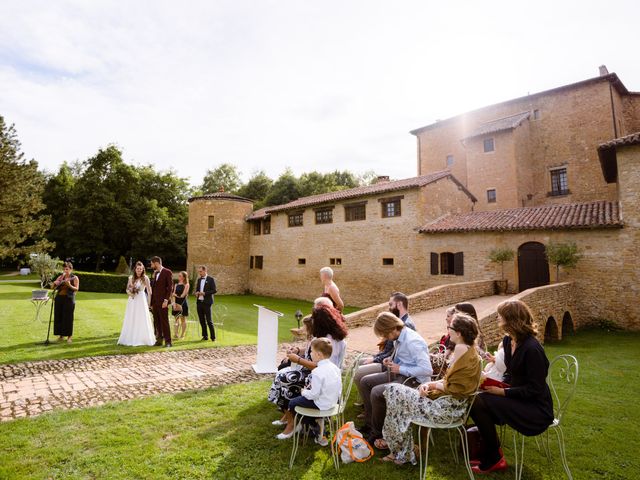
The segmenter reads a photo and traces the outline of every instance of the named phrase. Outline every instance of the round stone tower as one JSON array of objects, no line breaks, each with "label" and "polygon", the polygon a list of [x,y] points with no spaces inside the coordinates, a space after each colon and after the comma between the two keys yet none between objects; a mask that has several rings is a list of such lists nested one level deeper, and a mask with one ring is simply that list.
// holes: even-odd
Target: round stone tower
[{"label": "round stone tower", "polygon": [[251,200],[221,191],[189,199],[189,217],[187,231],[187,259],[188,271],[190,275],[194,267],[205,264],[209,272],[216,280],[218,293],[227,294],[242,294],[248,289],[250,226],[246,218],[253,210],[253,204]]}]

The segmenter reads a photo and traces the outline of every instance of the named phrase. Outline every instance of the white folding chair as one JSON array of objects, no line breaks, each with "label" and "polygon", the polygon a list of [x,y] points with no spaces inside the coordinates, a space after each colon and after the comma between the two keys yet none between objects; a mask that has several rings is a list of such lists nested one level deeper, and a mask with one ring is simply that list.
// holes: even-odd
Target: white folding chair
[{"label": "white folding chair", "polygon": [[226,317],[227,319],[228,310],[225,305],[215,305],[212,310],[212,319],[214,327],[216,330],[216,335],[221,332],[220,338],[224,340],[224,333],[225,335],[224,324]]},{"label": "white folding chair", "polygon": [[[539,436],[543,436],[542,442],[549,461],[551,461],[551,454],[549,446],[549,431],[555,432],[557,438],[562,465],[569,480],[573,479],[566,457],[564,434],[562,427],[562,421],[571,400],[575,394],[579,372],[578,361],[573,355],[558,355],[551,361],[547,378],[547,382],[551,391],[554,404],[554,420],[547,430],[540,435],[535,437],[537,444]],[[513,435],[515,462],[516,480],[521,479],[524,462],[524,442],[525,436],[514,430]],[[558,391],[558,387],[563,384],[562,391]]]},{"label": "white folding chair", "polygon": [[327,419],[329,423],[329,432],[328,438],[331,448],[331,454],[335,469],[339,470],[339,463],[338,448],[332,441],[334,435],[344,422],[344,411],[350,396],[354,380],[354,375],[363,354],[357,355],[350,366],[343,372],[341,397],[338,404],[330,410],[322,410],[300,407],[295,407],[294,427],[293,444],[290,461],[290,469],[292,468],[299,448],[300,438],[299,425],[304,417],[319,419]]}]

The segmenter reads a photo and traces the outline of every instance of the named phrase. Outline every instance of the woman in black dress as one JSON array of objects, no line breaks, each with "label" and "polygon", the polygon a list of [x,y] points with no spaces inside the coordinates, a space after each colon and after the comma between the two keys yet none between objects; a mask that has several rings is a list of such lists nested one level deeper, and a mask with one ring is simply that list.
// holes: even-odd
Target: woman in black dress
[{"label": "woman in black dress", "polygon": [[189,307],[187,298],[189,293],[190,288],[187,273],[188,272],[182,271],[178,274],[178,282],[174,287],[172,311],[175,320],[174,331],[174,339],[181,339],[185,337],[187,326],[187,318],[189,314]]},{"label": "woman in black dress", "polygon": [[79,288],[79,278],[73,274],[73,265],[69,262],[63,263],[63,272],[53,283],[54,289],[58,291],[55,298],[54,311],[54,335],[59,336],[58,341],[63,341],[65,336],[68,343],[72,343],[75,303],[75,295]]},{"label": "woman in black dress", "polygon": [[505,358],[506,370],[503,381],[511,386],[507,388],[489,387],[477,396],[471,411],[471,416],[479,430],[484,446],[484,453],[479,465],[471,467],[475,473],[486,473],[506,469],[507,465],[501,453],[495,425],[507,425],[526,436],[538,435],[546,430],[554,419],[552,397],[546,381],[549,365],[544,349],[536,338],[537,328],[530,310],[525,303],[516,300],[501,303],[498,307],[498,324],[507,334],[502,341]]}]

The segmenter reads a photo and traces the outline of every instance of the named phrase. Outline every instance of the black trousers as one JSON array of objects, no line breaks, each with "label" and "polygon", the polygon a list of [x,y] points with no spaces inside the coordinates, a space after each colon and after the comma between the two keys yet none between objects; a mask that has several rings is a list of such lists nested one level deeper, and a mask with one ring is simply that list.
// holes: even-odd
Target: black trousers
[{"label": "black trousers", "polygon": [[202,338],[209,338],[207,331],[207,326],[210,333],[210,339],[215,340],[216,338],[215,331],[212,320],[212,305],[206,304],[202,301],[197,301],[197,312],[202,331]]}]

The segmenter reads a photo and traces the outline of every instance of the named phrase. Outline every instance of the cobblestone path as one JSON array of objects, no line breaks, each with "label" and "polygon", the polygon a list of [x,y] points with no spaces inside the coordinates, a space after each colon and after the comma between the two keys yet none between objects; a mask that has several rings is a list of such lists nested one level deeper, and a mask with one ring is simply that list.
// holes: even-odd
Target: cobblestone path
[{"label": "cobblestone path", "polygon": [[[66,360],[56,360],[0,365],[0,422],[22,417],[33,416],[56,409],[69,409],[101,405],[107,402],[124,400],[158,394],[197,390],[223,385],[268,378],[273,375],[257,375],[251,367],[256,357],[256,346],[247,346],[212,348],[195,350],[151,352],[139,354],[90,357]],[[282,358],[284,351],[290,344],[282,344]]]}]

